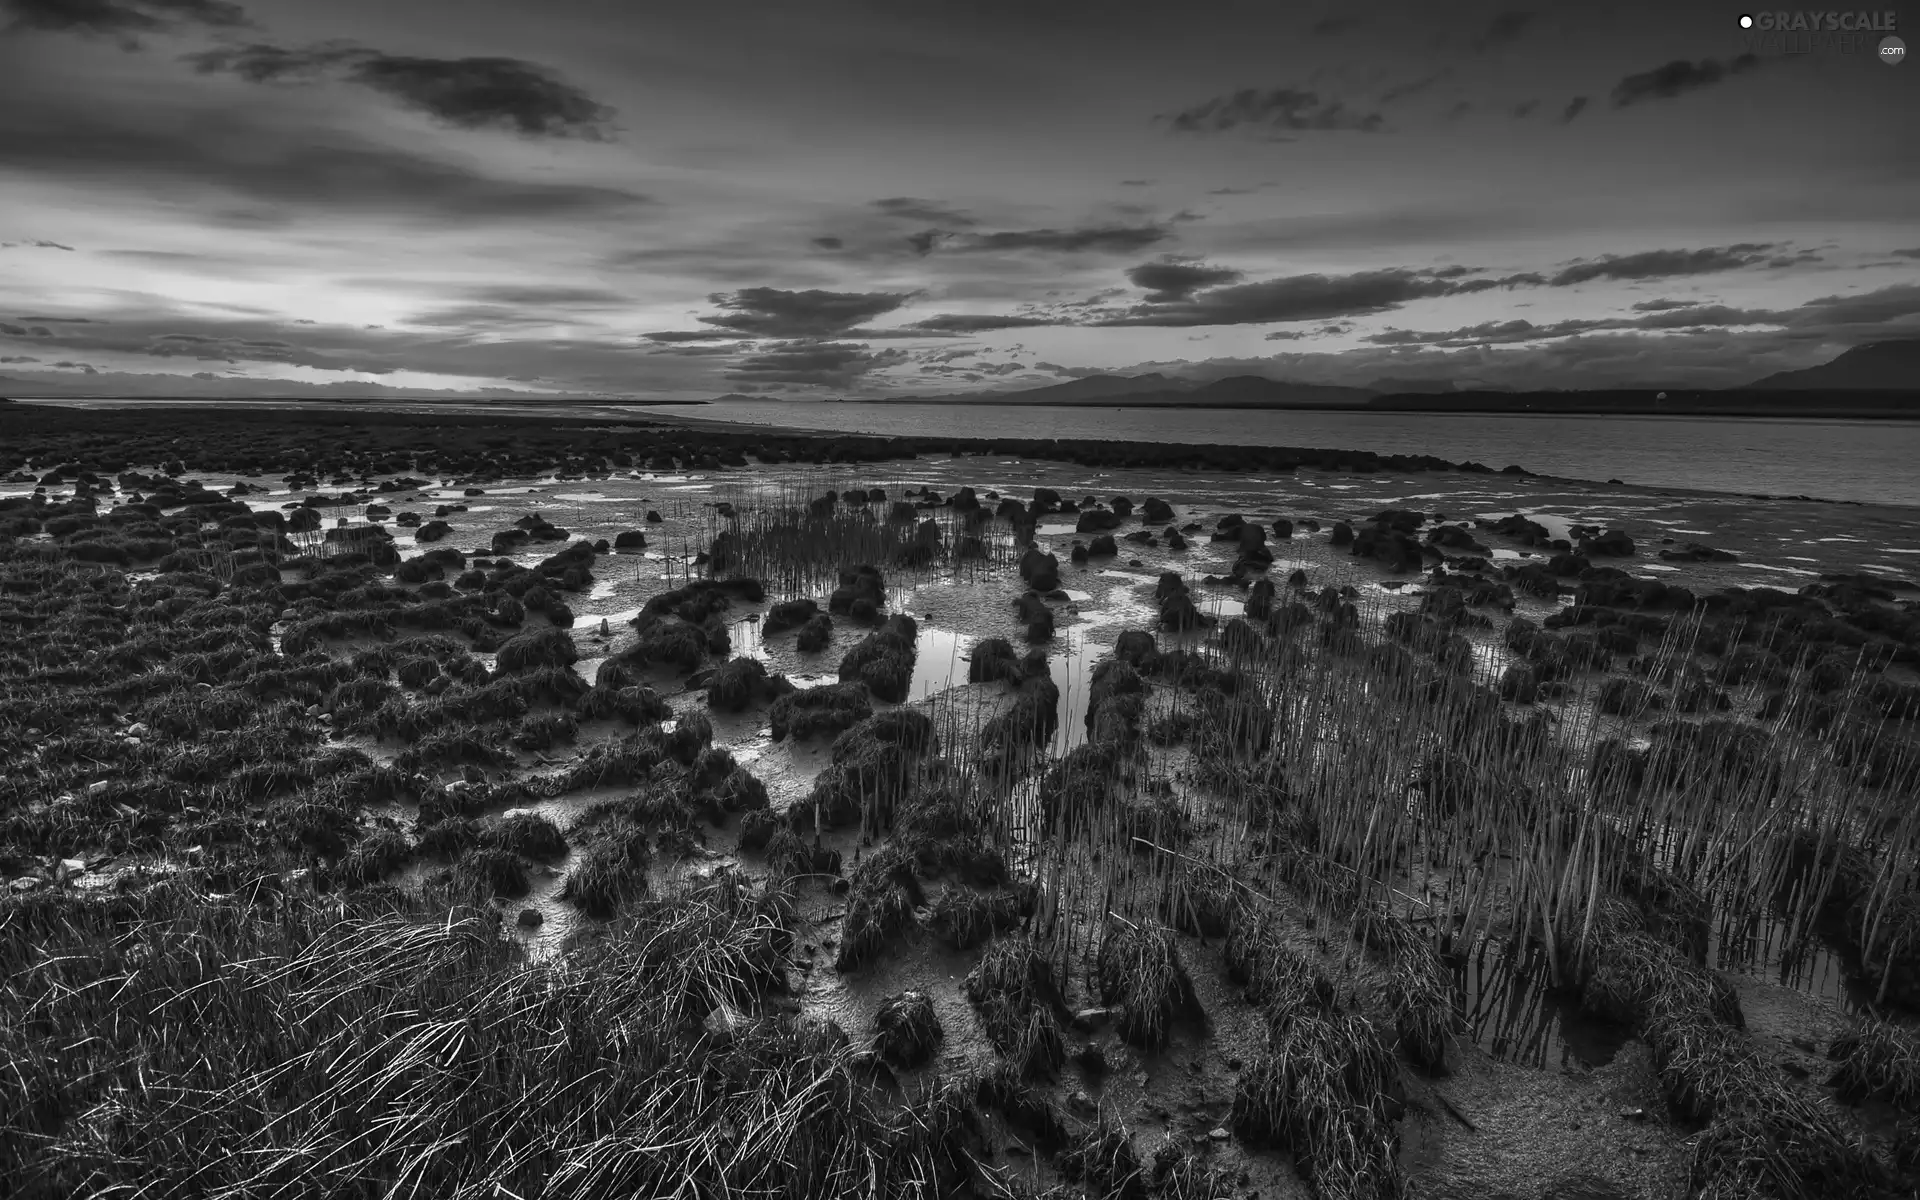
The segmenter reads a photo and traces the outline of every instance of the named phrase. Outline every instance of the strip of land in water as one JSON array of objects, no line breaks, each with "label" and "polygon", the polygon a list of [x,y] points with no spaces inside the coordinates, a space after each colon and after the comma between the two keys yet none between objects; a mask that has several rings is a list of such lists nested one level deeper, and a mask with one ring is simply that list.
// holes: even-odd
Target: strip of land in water
[{"label": "strip of land in water", "polygon": [[1488,413],[1554,416],[1583,414],[1751,417],[1798,419],[1859,419],[1920,420],[1920,391],[1636,391],[1524,392],[1465,391],[1446,394],[1405,393],[1343,403],[1253,400],[1196,403],[1190,398],[1159,392],[1039,403],[1004,397],[918,401],[909,399],[848,401],[867,404],[934,403],[965,406],[1323,411],[1351,412]]}]

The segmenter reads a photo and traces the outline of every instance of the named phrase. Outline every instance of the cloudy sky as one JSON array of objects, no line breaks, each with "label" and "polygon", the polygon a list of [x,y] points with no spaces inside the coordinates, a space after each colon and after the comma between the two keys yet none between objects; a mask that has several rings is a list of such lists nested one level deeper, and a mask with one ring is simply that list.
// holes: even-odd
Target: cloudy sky
[{"label": "cloudy sky", "polygon": [[436,389],[703,398],[727,391],[804,398],[1005,390],[1098,373],[1248,374],[1331,383],[1437,378],[1514,386],[1725,385],[1816,362],[1861,342],[1920,334],[1920,65],[1881,66],[1867,34],[1797,52],[1739,29],[1737,5],[1666,1],[1525,7],[1422,3],[1312,7],[1232,0],[819,0],[681,5],[582,0],[0,0],[0,386],[13,395]]}]

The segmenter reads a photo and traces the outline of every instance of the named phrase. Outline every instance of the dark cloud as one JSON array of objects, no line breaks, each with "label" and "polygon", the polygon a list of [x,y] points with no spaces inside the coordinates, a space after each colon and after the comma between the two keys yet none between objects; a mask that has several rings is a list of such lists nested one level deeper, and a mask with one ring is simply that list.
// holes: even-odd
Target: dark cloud
[{"label": "dark cloud", "polygon": [[517,284],[483,286],[469,289],[465,293],[480,303],[537,306],[545,305],[597,307],[617,307],[632,304],[631,299],[623,294],[600,288]]},{"label": "dark cloud", "polygon": [[811,245],[819,249],[836,250],[843,248],[844,244],[842,238],[830,236],[822,236],[811,239]]},{"label": "dark cloud", "polygon": [[227,223],[278,227],[297,210],[391,216],[442,223],[480,223],[506,219],[576,219],[629,214],[652,203],[647,197],[622,189],[585,184],[516,181],[493,176],[466,164],[409,153],[341,133],[299,137],[254,123],[244,111],[223,110],[186,114],[184,119],[154,121],[150,127],[115,123],[73,108],[34,113],[0,107],[0,158],[14,175],[62,178],[87,187],[119,187],[152,200],[179,200]]},{"label": "dark cloud", "polygon": [[55,242],[38,239],[32,239],[25,242],[0,242],[0,248],[45,248],[73,252],[74,247]]},{"label": "dark cloud", "polygon": [[1727,62],[1709,59],[1695,63],[1684,60],[1674,60],[1660,67],[1624,77],[1612,90],[1611,101],[1616,108],[1650,100],[1669,99],[1719,83],[1732,76],[1749,70],[1758,65],[1759,59],[1753,54],[1743,54]]},{"label": "dark cloud", "polygon": [[0,323],[0,334],[15,337],[51,337],[51,331],[44,326],[25,327],[8,323]]},{"label": "dark cloud", "polygon": [[1690,250],[1658,250],[1625,255],[1608,255],[1597,259],[1574,262],[1553,275],[1549,281],[1552,286],[1567,286],[1597,279],[1630,280],[1696,275],[1737,269],[1765,261],[1774,245],[1761,243],[1741,243],[1725,247]]},{"label": "dark cloud", "polygon": [[856,343],[812,341],[796,341],[775,344],[740,360],[724,377],[729,381],[760,385],[781,384],[814,387],[849,388],[874,369],[906,359],[905,352],[896,349],[875,353],[867,346]]},{"label": "dark cloud", "polygon": [[1143,264],[1127,271],[1127,277],[1134,286],[1149,291],[1146,302],[1152,304],[1169,303],[1188,300],[1196,290],[1238,282],[1244,274],[1232,268],[1203,266],[1183,263],[1160,262]]},{"label": "dark cloud", "polygon": [[183,55],[182,59],[202,74],[225,73],[255,83],[315,80],[377,53],[349,41],[338,39],[301,48],[290,48],[264,43],[222,46]]},{"label": "dark cloud", "polygon": [[1311,90],[1283,87],[1267,90],[1243,89],[1230,95],[1217,97],[1164,117],[1176,132],[1219,132],[1246,125],[1289,131],[1314,131],[1345,130],[1376,132],[1384,125],[1380,114],[1353,111],[1337,100],[1325,99]]},{"label": "dark cloud", "polygon": [[1362,339],[1370,344],[1388,346],[1474,347],[1557,340],[1602,333],[1663,333],[1694,330],[1722,332],[1733,328],[1774,327],[1774,336],[1842,341],[1885,335],[1885,326],[1908,323],[1920,315],[1920,285],[1902,284],[1862,294],[1817,298],[1794,308],[1780,310],[1736,308],[1723,305],[1664,300],[1642,302],[1633,306],[1637,316],[1567,320],[1538,325],[1525,319],[1490,322],[1444,331],[1389,330]]},{"label": "dark cloud", "polygon": [[36,315],[19,317],[18,320],[29,323],[76,324],[89,324],[100,323],[91,318]]},{"label": "dark cloud", "polygon": [[1771,268],[1784,268],[1804,264],[1824,261],[1821,255],[1812,251],[1801,251],[1796,253],[1780,255],[1767,260],[1766,265]]},{"label": "dark cloud", "polygon": [[1379,101],[1382,105],[1391,104],[1405,98],[1419,94],[1429,89],[1448,75],[1448,71],[1442,70],[1414,80],[1389,88],[1380,94]]},{"label": "dark cloud", "polygon": [[1487,280],[1464,283],[1434,277],[1431,273],[1390,268],[1341,276],[1310,274],[1214,288],[1168,304],[1147,304],[1089,322],[1101,326],[1192,326],[1279,323],[1368,315],[1388,311],[1410,301],[1501,286],[1499,281]]},{"label": "dark cloud", "polygon": [[33,356],[0,356],[0,364],[29,363],[35,363],[43,360]]},{"label": "dark cloud", "polygon": [[1826,296],[1806,302],[1788,314],[1787,323],[1795,326],[1821,328],[1870,326],[1905,320],[1920,314],[1920,284],[1898,284],[1864,293]]},{"label": "dark cloud", "polygon": [[[941,314],[912,323],[912,329],[941,333],[972,333],[1006,329],[1054,325],[1063,323],[1054,319],[1039,316],[973,314]],[[970,354],[974,351],[960,351],[955,354]]]},{"label": "dark cloud", "polygon": [[1365,22],[1361,17],[1345,14],[1333,14],[1315,21],[1310,27],[1310,31],[1317,36],[1333,36],[1350,29],[1357,28]]},{"label": "dark cloud", "polygon": [[642,335],[648,341],[665,344],[726,341],[735,342],[751,339],[754,335],[735,333],[718,330],[687,330],[655,332]]},{"label": "dark cloud", "polygon": [[939,202],[907,197],[893,197],[873,201],[872,206],[888,216],[946,227],[967,228],[977,225],[977,220],[964,212]]},{"label": "dark cloud", "polygon": [[1493,16],[1484,30],[1473,42],[1475,52],[1483,52],[1518,39],[1534,20],[1537,14],[1529,11],[1502,11]]},{"label": "dark cloud", "polygon": [[720,315],[697,318],[702,323],[744,337],[793,339],[838,336],[872,318],[893,311],[912,298],[912,293],[863,293],[816,290],[794,291],[760,287],[709,297],[712,303],[724,310]]},{"label": "dark cloud", "polygon": [[338,40],[300,49],[289,49],[268,44],[216,48],[185,56],[201,73],[230,73],[257,83],[335,76],[372,89],[450,125],[470,129],[498,127],[533,136],[603,140],[614,112],[539,65],[508,57],[435,58],[393,55]]},{"label": "dark cloud", "polygon": [[203,361],[248,361],[361,373],[382,374],[392,373],[394,366],[342,360],[331,354],[318,352],[278,339],[224,337],[187,333],[164,333],[152,339],[138,353],[161,358],[185,357]]},{"label": "dark cloud", "polygon": [[1150,179],[1128,179],[1120,181],[1121,186],[1134,187],[1143,187],[1150,186],[1157,181]]},{"label": "dark cloud", "polygon": [[62,360],[51,364],[55,368],[78,370],[88,375],[98,374],[97,368],[89,363]]},{"label": "dark cloud", "polygon": [[[1003,231],[985,234],[953,234],[940,230],[930,230],[910,240],[922,254],[937,248],[944,252],[1010,252],[1031,251],[1072,253],[1089,251],[1125,253],[1137,251],[1164,241],[1172,236],[1172,231],[1161,225],[1109,225],[1068,229],[1046,229]],[[1174,219],[1191,219],[1184,214]]]},{"label": "dark cloud", "polygon": [[401,324],[438,329],[489,330],[546,326],[557,323],[554,315],[501,305],[466,304],[446,306],[418,311],[401,318]]},{"label": "dark cloud", "polygon": [[1579,116],[1589,105],[1589,98],[1584,96],[1578,96],[1570,99],[1561,112],[1558,119],[1561,124],[1569,123]]},{"label": "dark cloud", "polygon": [[1891,251],[1894,256],[1912,259],[1920,259],[1920,246],[1915,248],[1899,249]]},{"label": "dark cloud", "polygon": [[1523,119],[1529,117],[1537,108],[1540,102],[1536,99],[1532,99],[1520,103],[1512,107],[1510,111],[1512,116],[1517,119]]},{"label": "dark cloud", "polygon": [[86,35],[124,36],[139,33],[164,31],[183,25],[229,28],[250,25],[241,6],[221,0],[0,0],[0,10],[13,18],[8,27],[11,31],[68,32]]},{"label": "dark cloud", "polygon": [[1472,109],[1473,105],[1469,101],[1458,100],[1443,114],[1445,119],[1452,120],[1463,116]]}]

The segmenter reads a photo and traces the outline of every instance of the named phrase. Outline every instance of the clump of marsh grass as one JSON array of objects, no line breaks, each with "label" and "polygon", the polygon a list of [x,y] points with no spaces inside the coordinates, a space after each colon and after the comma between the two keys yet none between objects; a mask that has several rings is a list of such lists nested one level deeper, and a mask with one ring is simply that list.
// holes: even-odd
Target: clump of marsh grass
[{"label": "clump of marsh grass", "polygon": [[1130,1134],[1122,1124],[1103,1113],[1095,1125],[1059,1158],[1059,1168],[1064,1178],[1082,1185],[1088,1195],[1107,1200],[1145,1200],[1149,1194],[1149,1176],[1134,1151]]},{"label": "clump of marsh grass", "polygon": [[807,737],[823,733],[838,734],[872,715],[872,704],[864,689],[858,683],[840,683],[800,689],[775,699],[769,710],[772,741],[779,742],[788,736]]},{"label": "clump of marsh grass", "polygon": [[529,890],[529,881],[525,864],[517,854],[507,850],[485,845],[476,845],[465,850],[455,860],[448,880],[455,895],[482,898],[499,897],[513,899],[525,896]]},{"label": "clump of marsh grass", "polygon": [[932,721],[926,714],[910,709],[890,709],[876,713],[840,734],[832,744],[832,763],[818,774],[807,798],[793,807],[793,818],[804,825],[834,828],[859,819],[868,830],[889,826],[896,807],[909,795],[920,769],[919,756],[932,742]]},{"label": "clump of marsh grass", "polygon": [[480,826],[478,830],[479,843],[535,860],[553,860],[565,857],[569,847],[565,835],[551,819],[539,813],[517,813]]},{"label": "clump of marsh grass", "polygon": [[796,649],[803,653],[815,653],[825,649],[832,643],[833,625],[831,618],[825,613],[820,613],[811,617],[802,625],[796,639]]},{"label": "clump of marsh grass", "polygon": [[1146,1050],[1157,1051],[1165,1047],[1173,1021],[1183,1014],[1197,1013],[1200,1004],[1170,932],[1159,925],[1127,923],[1115,917],[1110,921],[1098,949],[1094,974],[1103,1002],[1120,1007],[1118,1029],[1122,1038]]},{"label": "clump of marsh grass", "polygon": [[1832,1042],[1827,1056],[1839,1065],[1827,1083],[1843,1096],[1856,1101],[1870,1098],[1883,1100],[1910,1113],[1920,1112],[1920,1037],[1910,1029],[1879,1019],[1860,1022]]},{"label": "clump of marsh grass", "polygon": [[1899,1195],[1899,1176],[1841,1128],[1831,1113],[1788,1090],[1769,1088],[1765,1104],[1747,1107],[1711,1124],[1694,1139],[1686,1186],[1689,1196],[1699,1200],[1744,1200],[1749,1197],[1832,1197],[1838,1200],[1879,1200]]},{"label": "clump of marsh grass", "polygon": [[770,606],[762,618],[761,629],[763,635],[770,635],[805,625],[820,614],[818,603],[810,598],[798,598],[778,602]]},{"label": "clump of marsh grass", "polygon": [[851,876],[849,904],[834,967],[841,972],[854,971],[872,962],[891,941],[916,925],[914,909],[926,900],[914,871],[911,853],[891,842],[868,857]]},{"label": "clump of marsh grass", "polygon": [[974,683],[1000,681],[1017,684],[1025,675],[1024,667],[1011,642],[1003,638],[987,638],[975,644],[969,653],[968,681]]},{"label": "clump of marsh grass", "polygon": [[838,667],[842,683],[862,682],[878,699],[900,704],[906,700],[916,654],[917,625],[909,615],[897,614],[888,618],[884,625],[848,651]]},{"label": "clump of marsh grass", "polygon": [[706,674],[702,681],[706,687],[708,707],[730,712],[741,712],[757,701],[764,702],[772,701],[795,691],[794,685],[783,675],[769,674],[762,662],[753,658],[735,658]]},{"label": "clump of marsh grass", "polygon": [[1062,991],[1052,963],[1028,937],[993,940],[963,984],[966,995],[975,1008],[984,1033],[1021,1079],[1056,1072],[1065,1061],[1065,1046],[1057,1012],[1062,1007]]},{"label": "clump of marsh grass", "polygon": [[917,1068],[930,1059],[944,1035],[932,998],[923,992],[906,991],[884,1001],[876,1014],[874,1047],[883,1057],[905,1068]]},{"label": "clump of marsh grass", "polygon": [[649,891],[648,870],[652,856],[645,829],[629,820],[618,818],[588,832],[586,844],[569,870],[558,898],[579,908],[585,915],[598,920],[612,919],[624,906],[645,896]]},{"label": "clump of marsh grass", "polygon": [[928,929],[955,951],[966,951],[1019,928],[1026,915],[1027,908],[1019,895],[1005,892],[983,893],[949,886],[933,903],[927,921]]},{"label": "clump of marsh grass", "polygon": [[1229,1121],[1236,1135],[1250,1145],[1286,1147],[1316,1196],[1331,1200],[1398,1200],[1405,1186],[1387,1105],[1398,1073],[1391,1050],[1370,1020],[1358,1014],[1307,1010],[1284,1012],[1269,1006],[1269,1049],[1239,1075]]},{"label": "clump of marsh grass", "polygon": [[403,834],[391,829],[376,829],[356,842],[334,871],[334,878],[342,886],[349,888],[364,887],[381,882],[405,866],[413,859],[415,850]]},{"label": "clump of marsh grass", "polygon": [[519,634],[509,639],[500,646],[496,660],[496,669],[503,674],[544,667],[568,667],[578,660],[578,650],[571,635],[561,629],[547,628]]}]

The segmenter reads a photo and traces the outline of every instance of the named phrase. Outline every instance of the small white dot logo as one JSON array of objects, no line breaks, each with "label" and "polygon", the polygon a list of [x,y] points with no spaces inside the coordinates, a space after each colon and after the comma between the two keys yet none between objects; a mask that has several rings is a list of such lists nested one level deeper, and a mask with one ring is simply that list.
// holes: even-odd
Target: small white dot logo
[{"label": "small white dot logo", "polygon": [[1738,19],[1739,27],[1743,29],[1751,29],[1754,25],[1755,21],[1753,16],[1749,15],[1741,15]]},{"label": "small white dot logo", "polygon": [[1904,42],[1899,36],[1888,36],[1880,42],[1878,49],[1879,60],[1888,65],[1897,65],[1904,61],[1906,53],[1906,47]]}]

